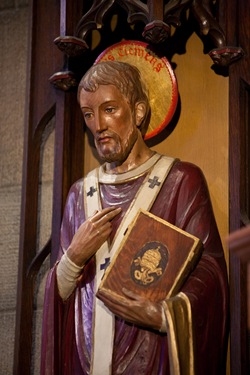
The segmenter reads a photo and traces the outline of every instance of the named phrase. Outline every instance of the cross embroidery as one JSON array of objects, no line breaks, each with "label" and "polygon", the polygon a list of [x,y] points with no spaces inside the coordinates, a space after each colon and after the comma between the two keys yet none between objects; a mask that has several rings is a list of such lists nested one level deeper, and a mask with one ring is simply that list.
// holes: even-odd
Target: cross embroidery
[{"label": "cross embroidery", "polygon": [[156,176],[155,175],[153,179],[150,178],[148,181],[150,184],[149,183],[149,188],[153,189],[156,185],[159,186],[160,184],[159,180],[158,182],[159,178]]},{"label": "cross embroidery", "polygon": [[88,196],[92,197],[97,190],[97,189],[92,186],[91,185],[89,192],[87,193],[87,197]]},{"label": "cross embroidery", "polygon": [[110,257],[106,258],[105,257],[105,262],[100,265],[100,270],[105,270],[110,263]]}]

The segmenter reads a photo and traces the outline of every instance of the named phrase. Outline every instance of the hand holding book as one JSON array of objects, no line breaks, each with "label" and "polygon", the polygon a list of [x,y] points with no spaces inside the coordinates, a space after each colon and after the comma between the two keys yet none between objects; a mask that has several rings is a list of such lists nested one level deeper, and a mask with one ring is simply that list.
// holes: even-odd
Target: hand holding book
[{"label": "hand holding book", "polygon": [[161,301],[174,295],[178,292],[188,276],[197,263],[202,252],[202,244],[199,239],[169,223],[150,213],[139,209],[138,214],[129,227],[120,246],[113,259],[106,271],[97,293],[97,297],[102,300],[103,291],[117,300],[122,300],[126,303],[129,300],[123,291],[123,287],[150,301],[157,302]]},{"label": "hand holding book", "polygon": [[122,290],[123,296],[118,296],[104,289],[98,292],[100,298],[113,314],[120,317],[124,320],[130,323],[153,329],[160,331],[162,327],[162,308],[163,310],[162,302],[153,302],[147,299],[143,296],[137,294],[129,290],[124,287]]}]

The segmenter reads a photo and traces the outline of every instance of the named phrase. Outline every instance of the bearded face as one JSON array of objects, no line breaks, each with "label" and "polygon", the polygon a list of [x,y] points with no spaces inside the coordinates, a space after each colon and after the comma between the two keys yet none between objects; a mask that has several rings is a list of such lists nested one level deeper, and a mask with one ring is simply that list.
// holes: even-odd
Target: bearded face
[{"label": "bearded face", "polygon": [[90,92],[82,90],[80,94],[80,106],[87,126],[93,134],[96,148],[100,157],[105,161],[109,163],[114,162],[122,163],[126,160],[134,145],[138,136],[138,130],[136,124],[135,111],[132,111],[130,105],[127,100],[115,85],[100,85],[98,89],[94,92]]}]

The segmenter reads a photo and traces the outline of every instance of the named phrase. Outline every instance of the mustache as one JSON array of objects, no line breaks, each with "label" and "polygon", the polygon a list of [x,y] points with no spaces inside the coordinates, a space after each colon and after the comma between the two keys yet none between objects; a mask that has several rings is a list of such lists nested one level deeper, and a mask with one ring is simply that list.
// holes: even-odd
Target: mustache
[{"label": "mustache", "polygon": [[115,139],[117,138],[117,134],[112,132],[106,132],[98,134],[97,134],[95,138],[96,141],[103,140],[101,139],[108,138],[115,138]]}]

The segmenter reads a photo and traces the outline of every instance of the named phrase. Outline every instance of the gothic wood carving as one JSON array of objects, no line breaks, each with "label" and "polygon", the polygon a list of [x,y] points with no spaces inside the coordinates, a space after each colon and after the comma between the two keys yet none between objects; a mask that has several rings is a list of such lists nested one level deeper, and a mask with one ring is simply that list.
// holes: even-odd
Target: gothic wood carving
[{"label": "gothic wood carving", "polygon": [[[227,26],[227,39],[229,44],[240,45],[245,52],[245,56],[235,64],[229,67],[229,188],[230,208],[229,212],[230,228],[230,233],[237,231],[241,228],[250,224],[250,187],[249,185],[250,169],[250,61],[249,57],[250,53],[250,5],[249,1],[243,1],[231,0],[229,5],[225,7]],[[229,262],[230,284],[231,316],[231,337],[230,341],[231,353],[231,375],[238,375],[248,374],[250,370],[249,351],[248,352],[249,344],[247,336],[247,330],[246,311],[247,307],[246,300],[246,263],[242,261],[242,258],[239,251],[235,251],[229,241]]]},{"label": "gothic wood carving", "polygon": [[[52,255],[57,253],[51,250],[58,248],[60,227],[63,207],[69,187],[78,178],[82,175],[83,153],[78,151],[83,149],[83,135],[82,122],[76,99],[75,93],[65,93],[54,89],[49,83],[48,78],[54,70],[59,68],[63,62],[63,57],[60,52],[50,47],[53,40],[60,29],[60,5],[57,1],[43,0],[32,1],[30,19],[30,54],[28,63],[30,75],[28,85],[28,95],[26,115],[24,152],[21,218],[17,299],[15,346],[14,365],[13,374],[28,375],[32,372],[32,334],[34,326],[34,295],[36,276],[46,257],[51,252],[51,263],[56,262]],[[39,190],[43,136],[53,115],[55,118],[55,139],[53,209],[51,237],[39,253],[37,247],[37,239],[39,216]],[[67,32],[71,32],[70,23],[75,17],[70,4],[69,9],[65,9],[66,16],[63,23]],[[79,7],[74,9],[77,14],[83,10]]]},{"label": "gothic wood carving", "polygon": [[[145,24],[142,36],[147,43],[160,45],[167,42],[170,37],[171,26],[180,27],[182,13],[189,10],[197,21],[201,35],[209,36],[215,47],[208,52],[215,65],[225,66],[229,65],[243,56],[243,51],[241,47],[227,46],[225,35],[222,29],[213,14],[212,9],[214,2],[210,0],[148,0],[146,4],[139,0],[94,0],[91,7],[79,20],[74,35],[60,35],[53,41],[57,46],[65,55],[73,57],[79,56],[89,50],[89,46],[86,40],[91,31],[96,29],[101,30],[104,24],[104,19],[107,13],[112,11],[114,6],[118,5],[126,11],[128,24],[133,24],[141,21]],[[77,86],[76,77],[72,71],[59,71],[51,76],[50,81],[57,87],[65,91]]]}]

